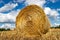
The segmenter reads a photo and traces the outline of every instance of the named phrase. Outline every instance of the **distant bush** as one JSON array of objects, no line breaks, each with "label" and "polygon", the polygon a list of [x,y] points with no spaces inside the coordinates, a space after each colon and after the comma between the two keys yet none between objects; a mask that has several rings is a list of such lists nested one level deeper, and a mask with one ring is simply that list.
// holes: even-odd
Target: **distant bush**
[{"label": "distant bush", "polygon": [[0,31],[9,31],[11,29],[8,29],[0,28]]}]

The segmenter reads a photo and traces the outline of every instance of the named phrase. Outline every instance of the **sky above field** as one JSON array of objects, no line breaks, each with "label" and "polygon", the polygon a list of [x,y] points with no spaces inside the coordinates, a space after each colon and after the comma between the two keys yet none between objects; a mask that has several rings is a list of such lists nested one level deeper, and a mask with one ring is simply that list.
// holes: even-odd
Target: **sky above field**
[{"label": "sky above field", "polygon": [[[22,11],[20,10],[29,5],[35,4],[39,6],[43,9],[45,13],[48,17],[52,26],[55,26],[60,24],[60,0],[0,0],[0,28],[14,28],[15,26],[16,16],[18,15],[19,11]],[[8,26],[10,27],[7,27]]]}]

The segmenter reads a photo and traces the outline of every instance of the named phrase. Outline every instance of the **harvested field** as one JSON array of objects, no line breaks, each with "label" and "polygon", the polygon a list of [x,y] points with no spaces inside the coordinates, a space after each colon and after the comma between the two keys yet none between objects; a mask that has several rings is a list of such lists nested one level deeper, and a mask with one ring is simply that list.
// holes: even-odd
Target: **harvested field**
[{"label": "harvested field", "polygon": [[50,29],[50,31],[45,34],[41,36],[37,35],[37,36],[32,35],[34,36],[26,37],[27,36],[23,37],[21,36],[19,32],[13,31],[4,31],[0,32],[0,40],[60,40],[60,29]]}]

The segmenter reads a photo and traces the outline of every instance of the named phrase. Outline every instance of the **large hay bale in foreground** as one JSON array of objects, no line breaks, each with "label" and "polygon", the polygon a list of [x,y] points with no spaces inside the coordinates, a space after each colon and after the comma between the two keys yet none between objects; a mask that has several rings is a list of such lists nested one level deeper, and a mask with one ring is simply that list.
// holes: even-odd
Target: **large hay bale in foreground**
[{"label": "large hay bale in foreground", "polygon": [[50,24],[48,19],[43,10],[43,9],[36,5],[32,5],[28,6],[21,10],[21,11],[16,18],[16,30],[20,32],[22,36],[23,35],[24,37],[24,35],[28,36],[29,35],[37,35],[46,34],[44,33],[48,32],[49,28],[50,28]]}]

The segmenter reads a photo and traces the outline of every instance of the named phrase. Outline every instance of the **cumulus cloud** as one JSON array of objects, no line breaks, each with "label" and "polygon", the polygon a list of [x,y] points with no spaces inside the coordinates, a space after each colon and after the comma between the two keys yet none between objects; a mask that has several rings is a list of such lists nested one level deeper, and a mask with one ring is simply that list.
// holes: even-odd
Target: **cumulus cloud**
[{"label": "cumulus cloud", "polygon": [[60,17],[56,17],[59,19],[60,19]]},{"label": "cumulus cloud", "polygon": [[46,2],[45,0],[26,0],[25,3],[25,5],[30,5],[34,4],[42,7]]},{"label": "cumulus cloud", "polygon": [[49,15],[51,17],[57,18],[59,14],[57,10],[52,9],[48,7],[45,7],[44,12],[45,10],[46,15]]},{"label": "cumulus cloud", "polygon": [[6,24],[3,24],[0,28],[2,28],[14,30],[15,26],[14,24],[12,25],[8,23],[4,23]]},{"label": "cumulus cloud", "polygon": [[[0,23],[3,22],[4,23],[5,22],[9,22],[7,23],[6,23],[1,26],[0,27],[1,28],[9,29],[14,30],[15,26],[15,23],[12,22],[15,22],[16,21],[16,17],[20,11],[19,8],[18,10],[14,10],[10,12],[7,14],[0,13]],[[14,24],[12,24],[8,23],[11,22]]]},{"label": "cumulus cloud", "polygon": [[60,11],[60,7],[59,9],[56,10],[59,11]]},{"label": "cumulus cloud", "polygon": [[5,12],[11,10],[17,6],[18,6],[17,2],[16,4],[12,3],[7,3],[9,4],[6,4],[2,7],[0,9],[0,13],[3,12]]},{"label": "cumulus cloud", "polygon": [[54,23],[54,25],[55,27],[60,25],[60,24],[56,23]]},{"label": "cumulus cloud", "polygon": [[20,10],[14,10],[12,11],[7,14],[0,13],[0,22],[15,22],[16,18],[17,15]]},{"label": "cumulus cloud", "polygon": [[[46,14],[50,19],[51,20],[55,22],[54,24],[51,24],[51,26],[56,26],[60,25],[60,23],[55,23],[59,21],[60,21],[60,19],[59,15],[60,15],[58,11],[54,9],[48,8],[50,7],[45,7],[44,10]],[[54,20],[51,19],[52,17],[53,19]]]}]

